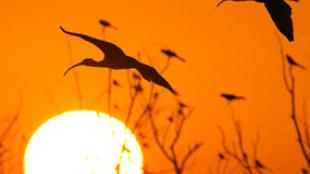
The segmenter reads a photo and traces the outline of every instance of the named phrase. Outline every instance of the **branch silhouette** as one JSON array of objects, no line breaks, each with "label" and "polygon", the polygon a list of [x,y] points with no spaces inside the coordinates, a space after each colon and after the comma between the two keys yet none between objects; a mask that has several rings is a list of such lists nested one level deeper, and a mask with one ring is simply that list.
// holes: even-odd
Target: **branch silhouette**
[{"label": "branch silhouette", "polygon": [[[80,109],[82,109],[83,105],[83,97],[81,89],[81,85],[79,75],[76,71],[77,70],[73,70],[74,80],[75,78],[76,91],[77,89],[78,100],[79,104],[78,104]],[[71,45],[70,41],[68,37],[66,37],[68,50],[69,54],[70,65],[71,64],[73,64],[73,54]]]},{"label": "branch silhouette", "polygon": [[203,144],[203,142],[197,143],[191,148],[190,148],[180,161],[179,159],[175,148],[180,139],[183,128],[185,122],[191,115],[194,109],[190,109],[189,113],[186,115],[177,115],[177,117],[181,117],[180,120],[181,118],[179,125],[177,126],[175,134],[172,140],[171,144],[169,144],[169,149],[170,150],[166,149],[165,144],[161,141],[160,140],[160,136],[158,132],[158,129],[156,125],[154,120],[152,111],[149,112],[149,117],[155,141],[160,150],[165,157],[172,165],[176,174],[181,174],[183,173],[186,166],[186,164],[189,159]]},{"label": "branch silhouette", "polygon": [[289,72],[288,72],[291,83],[287,91],[288,92],[290,96],[291,110],[291,118],[293,122],[297,135],[298,138],[297,139],[298,142],[303,155],[307,163],[308,167],[310,167],[310,158],[309,153],[307,153],[305,142],[303,141],[303,137],[301,129],[301,127],[298,122],[297,118],[296,109],[296,87],[295,89],[296,84],[296,80],[294,75],[293,70],[296,67],[300,67],[293,63],[288,59],[289,69]]},{"label": "branch silhouette", "polygon": [[[235,94],[221,93],[220,96],[224,98],[227,102],[227,104],[231,113],[232,120],[237,138],[237,144],[233,143],[233,146],[231,150],[227,145],[225,133],[222,127],[218,126],[218,128],[222,137],[222,146],[224,151],[223,153],[221,152],[218,154],[219,158],[218,165],[216,170],[218,174],[220,173],[220,171],[224,171],[226,172],[227,168],[227,166],[226,166],[221,170],[219,166],[222,162],[222,161],[226,161],[226,164],[228,164],[228,157],[230,157],[236,161],[247,173],[252,174],[257,173],[262,174],[265,170],[271,171],[271,169],[267,168],[257,157],[257,152],[259,139],[259,135],[257,135],[257,139],[255,143],[253,143],[253,155],[251,159],[246,149],[244,144],[244,140],[243,136],[242,131],[240,120],[237,119],[232,105],[232,102],[245,99],[245,97],[236,95]],[[251,165],[251,161],[253,158],[253,164],[255,165]],[[236,168],[234,168],[231,172],[236,170]]]},{"label": "branch silhouette", "polygon": [[8,156],[10,151],[12,150],[12,142],[9,142],[11,139],[16,137],[16,132],[19,130],[15,130],[15,134],[13,131],[14,131],[14,127],[17,127],[18,125],[18,118],[19,120],[21,110],[23,106],[23,100],[21,94],[19,94],[19,98],[20,102],[18,107],[15,113],[11,114],[10,117],[11,117],[8,123],[0,133],[0,173],[2,174],[6,173],[5,166],[4,164],[13,159],[15,156]]},{"label": "branch silhouette", "polygon": [[[299,68],[306,71],[306,67],[298,63],[289,55],[284,53],[283,45],[279,37],[276,34],[276,37],[280,47],[280,53],[282,60],[282,73],[286,91],[287,91],[290,96],[291,112],[291,118],[297,135],[297,139],[300,149],[305,160],[308,166],[309,169],[310,167],[310,154],[306,151],[309,151],[310,149],[307,150],[308,145],[306,145],[303,139],[303,137],[301,127],[298,122],[296,112],[296,94],[295,96],[296,91],[295,87],[296,83],[295,77],[293,71],[294,68]],[[286,72],[286,64],[288,64],[288,72]],[[308,133],[305,133],[306,137]]]}]

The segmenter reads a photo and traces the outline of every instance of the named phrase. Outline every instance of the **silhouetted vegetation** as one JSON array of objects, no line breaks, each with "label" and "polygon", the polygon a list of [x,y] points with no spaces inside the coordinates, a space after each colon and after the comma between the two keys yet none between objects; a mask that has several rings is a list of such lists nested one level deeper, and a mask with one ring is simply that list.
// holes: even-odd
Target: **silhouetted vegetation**
[{"label": "silhouetted vegetation", "polygon": [[20,135],[19,128],[19,123],[18,121],[20,116],[20,112],[22,107],[22,99],[20,95],[20,103],[15,113],[11,113],[6,116],[4,120],[1,121],[5,123],[1,123],[0,132],[0,173],[3,174],[8,174],[12,173],[12,168],[17,168],[21,169],[21,166],[14,167],[12,163],[12,160],[13,162],[15,158],[22,156],[21,154],[17,154],[13,151],[13,147],[16,142],[16,139],[20,138],[24,138],[24,137]]},{"label": "silhouetted vegetation", "polygon": [[[242,128],[241,122],[236,116],[232,105],[234,101],[240,100],[241,99],[245,99],[245,97],[232,94],[222,93],[220,96],[227,100],[227,104],[229,108],[231,113],[232,121],[236,135],[236,140],[232,141],[232,143],[228,143],[226,138],[224,129],[220,126],[218,127],[222,137],[222,145],[223,151],[218,153],[218,160],[217,165],[215,170],[217,174],[233,173],[237,173],[245,171],[250,174],[259,173],[257,174],[262,174],[266,171],[272,171],[263,164],[261,160],[259,160],[257,156],[257,151],[260,137],[258,133],[256,139],[253,145],[252,153],[251,155],[245,145],[245,140],[243,135],[244,131]],[[236,163],[238,164],[232,167],[230,165]],[[233,145],[230,148],[228,144]],[[232,159],[233,163],[229,160]],[[240,166],[241,168],[243,170],[240,170]]]},{"label": "silhouetted vegetation", "polygon": [[[307,173],[310,168],[310,159],[309,132],[306,112],[306,108],[304,103],[304,107],[303,126],[298,120],[298,119],[296,111],[296,78],[294,74],[294,70],[295,68],[303,70],[304,70],[308,69],[306,67],[298,63],[289,55],[285,53],[282,43],[278,35],[276,35],[280,48],[280,53],[282,60],[282,75],[286,91],[287,91],[290,96],[291,114],[290,112],[291,117],[297,136],[297,141],[298,143],[303,156],[307,164],[307,168],[302,168],[302,173]],[[288,64],[288,69],[287,67]]]}]

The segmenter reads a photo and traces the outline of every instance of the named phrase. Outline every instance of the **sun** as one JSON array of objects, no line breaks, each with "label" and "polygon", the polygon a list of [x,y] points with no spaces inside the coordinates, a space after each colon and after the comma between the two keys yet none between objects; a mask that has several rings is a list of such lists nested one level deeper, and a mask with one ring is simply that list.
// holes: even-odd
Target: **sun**
[{"label": "sun", "polygon": [[105,114],[92,111],[73,111],[61,114],[50,119],[40,126],[31,138],[26,148],[24,159],[24,168],[25,174],[101,174],[117,174],[116,166],[119,166],[120,174],[142,174],[143,158],[141,149],[135,137],[128,128],[127,130],[124,124],[116,119]]}]

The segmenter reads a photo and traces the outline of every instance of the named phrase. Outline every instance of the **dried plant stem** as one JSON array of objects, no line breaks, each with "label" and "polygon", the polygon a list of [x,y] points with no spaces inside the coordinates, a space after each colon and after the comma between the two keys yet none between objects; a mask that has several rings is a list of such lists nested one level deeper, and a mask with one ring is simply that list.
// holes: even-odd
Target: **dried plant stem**
[{"label": "dried plant stem", "polygon": [[296,112],[296,100],[295,77],[293,73],[293,67],[290,63],[288,69],[288,75],[290,80],[290,84],[287,78],[286,68],[285,63],[285,56],[284,52],[283,45],[278,35],[276,33],[276,37],[278,41],[280,48],[280,53],[282,60],[282,70],[283,78],[285,85],[285,87],[287,91],[290,95],[291,113],[291,117],[295,130],[297,134],[297,140],[303,156],[307,163],[309,169],[310,165],[310,156],[307,152],[305,145],[305,143],[303,140],[303,136],[301,130],[301,128],[298,122]]},{"label": "dried plant stem", "polygon": [[307,106],[306,108],[307,101],[307,97],[305,97],[303,101],[303,115],[304,119],[303,117],[304,126],[303,124],[304,128],[304,132],[306,141],[306,146],[309,154],[310,146],[310,139],[308,123],[307,112]]},{"label": "dried plant stem", "polygon": [[[81,90],[81,86],[79,76],[75,69],[72,69],[74,75],[76,87],[77,89],[78,100],[79,104],[77,105],[79,105],[79,109],[82,109],[83,107],[83,98]],[[68,50],[69,54],[70,64],[73,64],[73,55],[70,41],[68,37],[65,38],[67,38],[67,42]]]},{"label": "dried plant stem", "polygon": [[120,168],[122,161],[123,156],[125,151],[126,151],[126,144],[128,140],[126,136],[126,132],[128,131],[128,126],[132,113],[134,106],[138,93],[139,92],[135,90],[134,94],[131,98],[130,103],[128,109],[128,111],[125,122],[124,136],[124,140],[122,144],[122,147],[120,157],[118,163],[117,162],[115,169],[116,167],[117,174],[121,173],[120,172]]},{"label": "dried plant stem", "polygon": [[161,69],[160,73],[162,74],[165,73],[168,68],[170,64],[171,57],[168,56],[167,59],[165,66]]},{"label": "dried plant stem", "polygon": [[54,112],[55,113],[59,113],[59,108],[54,101],[50,91],[47,84],[45,83],[44,85],[45,91],[47,95],[49,102]]},{"label": "dried plant stem", "polygon": [[111,106],[112,104],[112,100],[111,102],[112,96],[112,69],[108,69],[108,95],[107,99],[108,107],[108,115],[111,116],[112,116]]},{"label": "dried plant stem", "polygon": [[11,159],[6,158],[6,159],[3,158],[6,153],[10,151],[11,150],[7,147],[6,147],[4,143],[5,143],[7,137],[8,137],[12,130],[14,126],[15,125],[17,124],[20,113],[23,103],[21,94],[19,94],[19,97],[20,103],[17,109],[16,113],[13,114],[11,119],[8,124],[3,131],[0,136],[0,172],[1,174],[4,173],[4,163]]},{"label": "dried plant stem", "polygon": [[[234,143],[233,146],[233,150],[230,150],[227,145],[226,143],[226,139],[224,131],[221,127],[218,127],[222,137],[222,145],[225,153],[229,156],[236,160],[238,164],[244,168],[249,174],[253,174],[254,172],[250,164],[248,154],[245,149],[244,147],[244,143],[242,133],[241,124],[240,126],[240,121],[236,119],[236,117],[233,108],[231,104],[231,101],[228,101],[227,104],[230,110],[232,119],[234,125],[235,131],[237,135],[237,146]],[[241,154],[240,156],[238,152],[237,151],[237,147],[238,147]]]},{"label": "dried plant stem", "polygon": [[231,103],[228,103],[229,107],[230,108],[233,120],[235,129],[237,134],[238,142],[238,146],[240,151],[242,155],[243,160],[245,169],[248,170],[249,173],[252,174],[253,172],[250,165],[248,160],[248,156],[245,150],[243,140],[242,132],[240,122],[236,119],[234,111],[232,106]]},{"label": "dried plant stem", "polygon": [[291,116],[297,135],[297,140],[303,155],[307,163],[308,167],[310,167],[310,159],[309,155],[306,150],[305,144],[303,140],[300,126],[297,119],[296,112],[296,99],[295,78],[293,73],[293,69],[292,65],[289,65],[289,76],[291,81],[291,85],[288,91],[290,95],[291,109]]},{"label": "dried plant stem", "polygon": [[174,170],[176,174],[182,174],[184,170],[186,164],[188,160],[203,144],[202,142],[196,144],[191,148],[190,148],[184,156],[181,161],[177,160],[179,159],[177,155],[175,147],[181,136],[182,130],[183,130],[183,126],[188,117],[192,114],[193,110],[190,110],[189,114],[186,116],[182,116],[180,123],[177,128],[176,131],[175,135],[169,147],[170,153],[168,151],[165,147],[165,143],[164,145],[160,140],[158,132],[158,129],[153,118],[153,115],[151,111],[149,113],[149,117],[155,141],[163,155],[168,159],[173,166]]}]

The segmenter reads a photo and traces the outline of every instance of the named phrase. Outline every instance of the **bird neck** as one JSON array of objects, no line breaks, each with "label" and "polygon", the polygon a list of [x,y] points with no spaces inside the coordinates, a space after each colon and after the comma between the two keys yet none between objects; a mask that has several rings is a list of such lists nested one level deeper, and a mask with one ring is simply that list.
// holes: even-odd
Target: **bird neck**
[{"label": "bird neck", "polygon": [[104,61],[100,61],[92,60],[91,62],[88,62],[84,65],[88,66],[97,67],[105,67],[106,66]]}]

